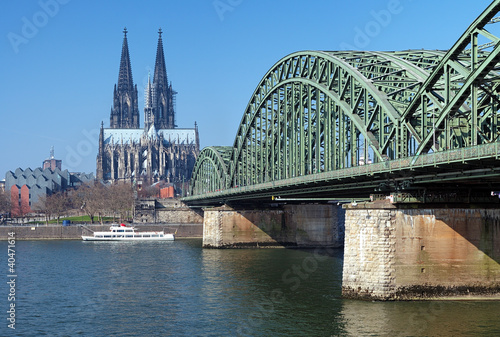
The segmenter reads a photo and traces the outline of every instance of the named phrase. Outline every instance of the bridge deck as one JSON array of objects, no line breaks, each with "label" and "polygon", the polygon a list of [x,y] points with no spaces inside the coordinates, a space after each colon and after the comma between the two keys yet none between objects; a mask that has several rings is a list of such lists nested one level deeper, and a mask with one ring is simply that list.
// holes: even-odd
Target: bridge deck
[{"label": "bridge deck", "polygon": [[[346,198],[367,198],[378,189],[396,190],[403,190],[407,188],[427,188],[456,189],[456,185],[468,186],[489,191],[500,190],[500,142],[442,152],[438,152],[419,156],[364,165],[315,174],[301,176],[253,185],[236,187],[183,198],[184,202],[191,205],[211,205],[233,201],[256,200],[271,202],[272,196],[294,196],[304,198],[330,198],[334,200]],[[393,183],[387,187],[386,183]]]}]

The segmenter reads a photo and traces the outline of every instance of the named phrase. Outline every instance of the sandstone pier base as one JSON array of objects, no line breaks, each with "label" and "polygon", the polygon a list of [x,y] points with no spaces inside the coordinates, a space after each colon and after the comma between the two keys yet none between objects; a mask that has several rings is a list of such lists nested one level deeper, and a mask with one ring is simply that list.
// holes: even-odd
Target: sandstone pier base
[{"label": "sandstone pier base", "polygon": [[495,297],[500,295],[500,209],[430,208],[406,209],[387,203],[368,203],[354,206],[346,204],[344,259],[342,293],[344,298],[387,300],[399,300],[464,297]]},{"label": "sandstone pier base", "polygon": [[322,246],[341,247],[343,228],[339,227],[338,213],[344,211],[336,205],[287,205],[266,209],[234,209],[228,206],[206,209],[204,211],[204,221],[203,248],[238,248],[261,247],[317,247]]}]

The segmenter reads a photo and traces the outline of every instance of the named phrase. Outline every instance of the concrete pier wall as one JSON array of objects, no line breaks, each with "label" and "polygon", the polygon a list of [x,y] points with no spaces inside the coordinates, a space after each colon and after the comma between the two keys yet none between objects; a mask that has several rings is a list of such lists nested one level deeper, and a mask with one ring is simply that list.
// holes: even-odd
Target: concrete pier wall
[{"label": "concrete pier wall", "polygon": [[208,248],[287,247],[291,246],[300,247],[332,246],[337,247],[342,245],[338,219],[339,208],[335,205],[284,205],[284,206],[268,209],[234,209],[227,206],[204,210],[204,220],[203,247]]},{"label": "concrete pier wall", "polygon": [[356,207],[348,206],[346,212],[343,282],[343,296],[348,298],[379,299],[383,300],[394,299],[404,300],[443,297],[500,296],[500,209],[433,208],[429,209],[399,209],[389,204],[361,204]]}]

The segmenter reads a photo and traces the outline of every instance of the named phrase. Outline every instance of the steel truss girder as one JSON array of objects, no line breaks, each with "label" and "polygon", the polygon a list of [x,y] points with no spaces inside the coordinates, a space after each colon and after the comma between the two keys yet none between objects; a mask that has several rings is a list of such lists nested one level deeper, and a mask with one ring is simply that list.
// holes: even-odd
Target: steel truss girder
[{"label": "steel truss girder", "polygon": [[[423,71],[406,61],[400,60],[386,53],[373,53],[366,57],[360,57],[359,52],[300,52],[289,55],[277,63],[265,76],[255,91],[243,117],[234,145],[234,150],[230,169],[232,186],[240,186],[267,181],[266,168],[270,166],[272,172],[279,171],[278,178],[282,179],[294,176],[321,172],[325,169],[335,169],[355,165],[369,156],[376,162],[397,157],[399,113],[392,103],[397,95],[393,93],[407,86],[414,86],[422,82],[421,76],[414,75]],[[314,160],[313,153],[321,153],[326,157],[335,157],[330,151],[336,147],[349,157],[337,162],[331,167],[324,163],[319,171],[304,170],[303,167],[320,166],[310,161],[297,170],[291,169],[305,160]],[[259,151],[267,151],[264,139],[270,144],[285,144],[297,142],[295,152],[285,148],[279,148],[287,157],[282,159],[268,156]],[[322,135],[316,143],[300,144],[299,139],[306,140],[311,129]],[[321,95],[328,98],[333,104],[323,104],[313,96],[314,110],[309,107],[311,96],[302,93],[310,91],[315,96]],[[287,132],[279,132],[278,122],[284,115],[287,122]],[[335,143],[325,144],[324,134],[335,134]],[[303,121],[313,121],[319,124],[301,129]],[[329,121],[330,116],[335,116],[335,122]],[[359,61],[370,59],[367,65]],[[275,140],[267,140],[271,136],[279,138]],[[311,155],[307,158],[303,156],[306,152]],[[390,67],[391,74],[384,71]],[[270,112],[269,107],[277,104]],[[298,123],[293,122],[298,115]]]},{"label": "steel truss girder", "polygon": [[[446,53],[422,86],[414,99],[403,113],[403,123],[408,129],[408,134],[418,140],[418,147],[415,152],[407,155],[418,155],[426,153],[482,144],[497,141],[498,134],[496,134],[498,115],[498,94],[488,89],[499,76],[495,70],[500,59],[500,39],[483,28],[500,12],[500,1],[496,0],[475,20],[450,50]],[[478,36],[490,42],[478,47]],[[483,51],[487,46],[491,51]],[[490,104],[479,104],[489,101]]]},{"label": "steel truss girder", "polygon": [[[498,142],[500,133],[498,129],[500,78],[497,68],[500,57],[500,39],[483,28],[500,11],[500,0],[495,0],[468,29],[450,51],[411,50],[399,52],[340,51],[336,52],[303,51],[291,54],[276,63],[265,75],[255,90],[244,113],[232,148],[225,148],[223,158],[209,151],[198,159],[192,181],[192,193],[197,194],[207,190],[234,188],[267,183],[284,179],[292,180],[301,176],[318,174],[366,164],[369,157],[376,163],[413,157],[412,163],[416,162],[418,155]],[[479,45],[478,36],[490,42]],[[211,171],[217,178],[212,180],[207,178]],[[205,184],[197,180],[205,178]]]},{"label": "steel truss girder", "polygon": [[213,192],[225,189],[227,184],[226,181],[228,175],[227,170],[227,165],[229,161],[232,150],[232,147],[205,147],[200,153],[196,161],[192,176],[190,188],[190,195],[196,195]]}]

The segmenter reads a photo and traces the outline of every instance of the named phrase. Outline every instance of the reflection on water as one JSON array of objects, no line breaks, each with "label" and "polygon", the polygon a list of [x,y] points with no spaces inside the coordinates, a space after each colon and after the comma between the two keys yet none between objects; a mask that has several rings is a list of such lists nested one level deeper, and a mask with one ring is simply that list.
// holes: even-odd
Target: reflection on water
[{"label": "reflection on water", "polygon": [[[341,299],[342,250],[324,251],[281,249],[201,250],[201,240],[179,240],[172,242],[82,242],[76,241],[18,242],[16,255],[18,268],[17,320],[15,335],[21,336],[282,336],[500,336],[500,324],[498,317],[500,302],[366,302]],[[1,282],[0,293],[7,293],[6,282]],[[8,304],[5,297],[0,302],[6,312]],[[0,250],[7,251],[6,242],[0,242]],[[4,335],[5,325],[0,328],[0,335]]]},{"label": "reflection on water", "polygon": [[440,301],[418,302],[367,302],[348,300],[343,301],[341,314],[347,336],[475,336],[500,336],[500,324],[498,317],[499,303],[495,301]]}]

